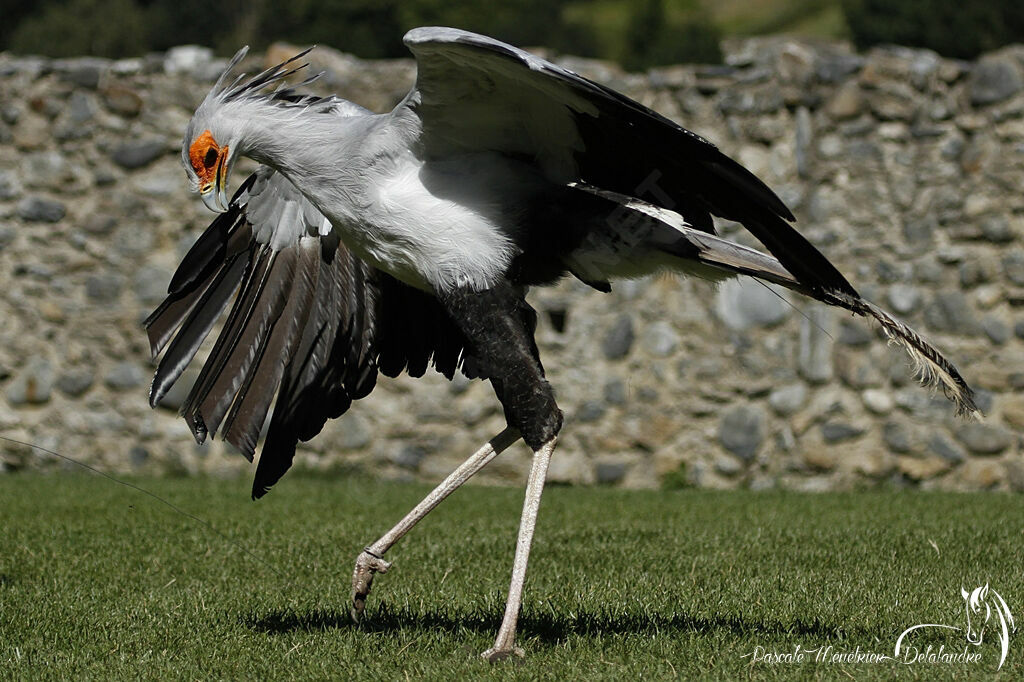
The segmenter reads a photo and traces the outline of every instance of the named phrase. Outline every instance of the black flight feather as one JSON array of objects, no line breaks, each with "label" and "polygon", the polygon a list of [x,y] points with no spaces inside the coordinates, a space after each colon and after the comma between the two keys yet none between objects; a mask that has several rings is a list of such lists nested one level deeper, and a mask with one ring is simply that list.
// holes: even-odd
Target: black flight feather
[{"label": "black flight feather", "polygon": [[[188,293],[169,296],[144,320],[143,325],[147,332],[152,358],[156,358],[199,301],[205,289],[198,288]],[[212,272],[209,279],[213,279]]]},{"label": "black flight feather", "polygon": [[313,298],[318,276],[317,249],[312,245],[300,243],[297,249],[297,262],[288,300],[266,344],[258,363],[249,371],[247,381],[239,392],[231,411],[224,423],[224,438],[251,457],[255,452],[257,441],[287,363],[299,342],[310,312],[310,304]]},{"label": "black flight feather", "polygon": [[231,257],[216,274],[212,283],[205,290],[165,353],[156,371],[150,393],[150,405],[155,407],[177,380],[193,358],[226,306],[231,296],[238,288],[245,270],[246,260],[240,253]]},{"label": "black flight feather", "polygon": [[219,215],[195,242],[186,254],[173,275],[168,287],[168,293],[172,295],[186,291],[196,282],[207,277],[212,269],[216,268],[224,261],[228,247],[229,237],[244,221],[242,217],[242,209],[237,202],[240,196],[252,186],[256,176],[252,173],[236,191],[226,212]]},{"label": "black flight feather", "polygon": [[259,247],[248,261],[243,278],[242,289],[236,297],[223,328],[217,338],[213,348],[182,408],[182,413],[190,425],[194,425],[198,430],[193,432],[199,442],[210,433],[200,407],[206,400],[213,386],[220,377],[227,359],[238,342],[238,338],[250,315],[253,301],[257,299],[268,269],[271,252],[264,247]]},{"label": "black flight feather", "polygon": [[297,443],[314,437],[329,419],[342,415],[354,401],[372,392],[382,367],[395,375],[406,370],[418,375],[431,366],[450,378],[465,359],[465,342],[436,298],[387,276],[356,257],[333,235],[319,235],[308,229],[276,252],[258,240],[267,226],[255,230],[249,222],[248,207],[262,200],[261,191],[293,191],[290,185],[257,184],[253,174],[236,193],[228,212],[218,217],[200,237],[177,270],[168,297],[146,321],[155,353],[168,346],[155,374],[151,395],[157,402],[180,376],[222,314],[233,292],[237,292],[219,334],[181,410],[197,441],[218,433],[252,459],[267,412],[271,412],[268,434],[260,453],[252,494],[258,498],[290,468]]},{"label": "black flight feather", "polygon": [[265,274],[248,305],[249,309],[231,347],[231,351],[224,359],[218,377],[212,384],[209,392],[198,408],[210,432],[215,435],[239,391],[250,381],[256,361],[261,357],[270,334],[286,303],[294,271],[295,255],[291,249],[270,254]]}]

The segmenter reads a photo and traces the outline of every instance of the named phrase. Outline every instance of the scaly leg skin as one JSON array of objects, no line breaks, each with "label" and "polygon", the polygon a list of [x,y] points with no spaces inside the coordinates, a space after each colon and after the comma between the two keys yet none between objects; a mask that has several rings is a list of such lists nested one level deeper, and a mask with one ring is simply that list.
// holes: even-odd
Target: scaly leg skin
[{"label": "scaly leg skin", "polygon": [[365,601],[372,587],[373,578],[376,573],[386,573],[391,566],[390,562],[385,561],[371,552],[367,547],[356,559],[352,583],[352,604],[350,614],[354,621],[358,623],[365,605]]},{"label": "scaly leg skin", "polygon": [[498,455],[520,438],[519,431],[509,426],[483,446],[454,471],[397,524],[358,556],[355,565],[352,584],[352,600],[350,613],[353,620],[359,622],[376,573],[386,573],[392,564],[382,559],[383,555],[403,536],[442,501]]},{"label": "scaly leg skin", "polygon": [[537,519],[540,502],[549,462],[556,443],[556,438],[552,438],[535,453],[526,491],[515,555],[512,577],[504,616],[493,647],[483,653],[482,657],[492,663],[514,656],[523,657],[525,652],[515,645],[515,637],[522,597],[522,593],[530,550]]}]

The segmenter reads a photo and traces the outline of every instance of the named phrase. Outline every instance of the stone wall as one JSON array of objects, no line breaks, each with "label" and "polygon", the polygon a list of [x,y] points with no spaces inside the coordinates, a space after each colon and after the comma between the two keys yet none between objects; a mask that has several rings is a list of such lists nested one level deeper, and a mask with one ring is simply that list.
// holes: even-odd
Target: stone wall
[{"label": "stone wall", "polygon": [[[970,64],[941,58],[928,51],[888,48],[857,55],[844,46],[773,39],[731,43],[724,67],[673,67],[631,76],[608,64],[566,58],[567,66],[623,91],[718,143],[775,188],[798,216],[801,230],[831,257],[865,295],[912,323],[950,357],[979,390],[984,423],[956,421],[949,404],[917,386],[902,354],[890,348],[866,322],[755,283],[733,282],[718,288],[663,275],[619,284],[606,296],[572,281],[531,295],[541,317],[538,341],[568,421],[550,473],[553,481],[634,486],[782,487],[819,490],[887,484],[966,489],[1024,489],[1024,47],[1008,48]],[[151,411],[145,403],[151,366],[140,321],[159,301],[178,258],[212,217],[187,191],[178,152],[184,124],[222,64],[194,47],[134,60],[48,60],[0,54],[0,434],[48,447],[112,471],[235,474],[251,466],[220,443],[198,448],[174,410],[183,393],[176,390],[165,408]],[[301,451],[301,466],[314,469],[365,470],[390,478],[438,479],[504,424],[488,384],[432,377],[382,381],[376,392]],[[361,62],[321,47],[313,67],[327,69],[322,87],[379,110],[393,105],[410,84],[415,69],[409,61]],[[0,444],[0,471],[68,466],[35,449]],[[500,457],[481,478],[492,482],[521,480],[529,461],[524,447]],[[750,242],[734,225],[722,224],[723,233]]]}]

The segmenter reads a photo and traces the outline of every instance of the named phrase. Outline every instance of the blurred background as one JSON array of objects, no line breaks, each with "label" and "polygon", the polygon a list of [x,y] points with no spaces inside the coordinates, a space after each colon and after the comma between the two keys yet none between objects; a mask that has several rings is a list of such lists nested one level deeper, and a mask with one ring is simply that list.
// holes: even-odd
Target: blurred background
[{"label": "blurred background", "polygon": [[224,56],[246,43],[260,50],[275,41],[336,46],[363,58],[405,57],[400,37],[408,28],[425,25],[448,25],[484,33],[518,45],[543,46],[565,53],[617,61],[629,69],[688,62],[717,63],[723,59],[719,41],[726,37],[782,34],[829,39],[850,39],[860,48],[887,43],[929,48],[949,57],[970,58],[1024,37],[1024,4],[1016,0],[662,0],[505,0],[499,3],[481,0],[293,0],[283,3],[260,0],[4,0],[0,5],[0,50],[59,57],[89,54],[113,58],[139,55],[187,43],[209,46]]},{"label": "blurred background", "polygon": [[[64,452],[114,472],[248,476],[252,465],[218,442],[197,447],[176,411],[195,372],[189,372],[156,411],[145,401],[152,367],[141,321],[161,300],[177,262],[213,217],[188,190],[180,161],[181,135],[197,103],[241,43],[255,46],[242,68],[253,72],[316,42],[310,69],[325,73],[315,87],[385,112],[403,97],[416,75],[400,36],[416,24],[447,24],[480,31],[523,45],[622,92],[710,139],[765,180],[796,213],[799,229],[828,255],[862,292],[924,333],[975,385],[987,420],[972,425],[954,418],[950,404],[917,386],[905,358],[865,322],[747,281],[714,288],[703,282],[659,276],[618,284],[605,296],[573,280],[530,294],[540,316],[538,342],[568,422],[549,476],[552,482],[640,487],[784,488],[828,490],[883,486],[1024,491],[1024,44],[1024,4],[1016,0],[635,0],[509,0],[501,3],[428,0],[162,1],[122,0],[0,1],[0,434]],[[438,480],[504,424],[489,385],[428,375],[422,379],[381,380],[377,390],[300,451],[298,469],[360,471],[391,479]],[[68,466],[35,447],[0,444],[0,472]],[[480,476],[490,482],[520,482],[529,465],[529,454],[514,448]],[[720,223],[724,235],[754,244],[736,225]]]}]

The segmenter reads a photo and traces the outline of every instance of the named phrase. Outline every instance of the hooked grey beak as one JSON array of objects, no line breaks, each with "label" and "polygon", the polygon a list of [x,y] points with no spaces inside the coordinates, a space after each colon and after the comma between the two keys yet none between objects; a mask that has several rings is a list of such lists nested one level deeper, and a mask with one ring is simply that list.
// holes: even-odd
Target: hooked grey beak
[{"label": "hooked grey beak", "polygon": [[227,174],[227,160],[229,148],[225,146],[219,157],[213,181],[200,187],[200,195],[207,208],[216,213],[223,213],[230,209],[226,194]]},{"label": "hooked grey beak", "polygon": [[220,186],[217,186],[212,183],[200,189],[200,195],[204,203],[208,209],[216,213],[225,213],[228,209],[228,204],[224,187],[221,183],[215,183]]}]

